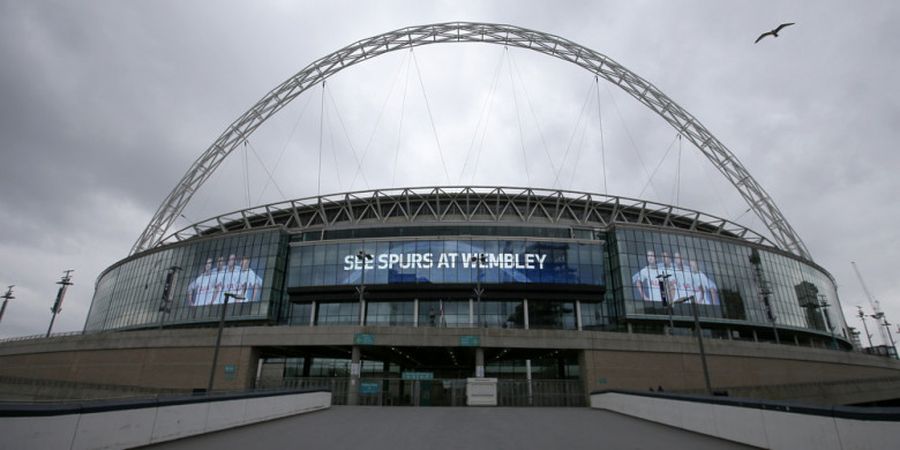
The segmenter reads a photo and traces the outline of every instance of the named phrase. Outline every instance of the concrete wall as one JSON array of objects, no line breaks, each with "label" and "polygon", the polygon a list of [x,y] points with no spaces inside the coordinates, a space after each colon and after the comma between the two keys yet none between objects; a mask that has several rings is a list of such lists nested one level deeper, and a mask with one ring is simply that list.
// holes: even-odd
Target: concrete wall
[{"label": "concrete wall", "polygon": [[[242,389],[252,387],[261,350],[269,348],[314,346],[351,347],[355,332],[373,335],[376,346],[459,347],[459,336],[477,334],[484,348],[573,349],[581,351],[582,376],[587,392],[600,389],[625,389],[644,390],[662,385],[667,391],[703,389],[703,379],[696,340],[688,336],[665,336],[602,332],[551,330],[473,329],[337,326],[331,327],[232,327],[224,330],[215,389]],[[119,332],[0,343],[0,376],[189,390],[206,387],[216,331],[212,329],[177,329]],[[900,361],[865,354],[786,345],[712,339],[707,341],[712,384],[717,389],[881,379],[900,376]],[[233,380],[225,380],[225,365],[235,365],[237,372]],[[857,401],[873,401],[881,398],[865,398]],[[889,390],[880,395],[892,395]]]},{"label": "concrete wall", "polygon": [[125,448],[162,442],[288,416],[331,407],[331,392],[309,392],[282,395],[216,400],[175,404],[154,405],[130,408],[118,408],[108,411],[87,411],[78,413],[47,416],[37,415],[0,418],[0,450],[28,448],[55,449],[92,449]]},{"label": "concrete wall", "polygon": [[720,438],[763,448],[796,450],[805,448],[821,450],[860,449],[880,449],[893,448],[900,440],[900,415],[894,413],[893,419],[861,419],[811,413],[802,409],[798,412],[789,408],[769,409],[728,404],[700,402],[614,392],[595,394],[591,395],[591,407],[607,410]]},{"label": "concrete wall", "polygon": [[[857,386],[876,389],[875,399],[866,396],[865,392],[828,384],[846,381],[900,379],[900,361],[866,355],[860,353],[761,343],[710,340],[706,342],[709,371],[712,386],[716,390],[727,390],[774,399],[796,399],[834,401],[841,403],[853,403],[900,397],[896,391],[873,385]],[[704,391],[704,380],[702,366],[695,339],[658,343],[649,338],[640,349],[596,349],[584,351],[580,362],[587,392],[604,389],[623,389],[644,391],[661,386],[667,391]],[[782,386],[781,391],[758,389],[766,386]],[[829,398],[832,388],[842,390]]]},{"label": "concrete wall", "polygon": [[[162,338],[140,339],[148,333],[122,333],[43,339],[34,342],[12,343],[0,346],[0,376],[4,376],[46,380],[184,390],[207,388],[215,341],[215,330],[190,330],[186,337],[173,340],[170,331],[162,331]],[[223,345],[218,358],[214,390],[239,390],[251,388],[256,375],[258,354],[254,347]],[[229,364],[237,369],[233,375],[226,377],[225,368]]]}]

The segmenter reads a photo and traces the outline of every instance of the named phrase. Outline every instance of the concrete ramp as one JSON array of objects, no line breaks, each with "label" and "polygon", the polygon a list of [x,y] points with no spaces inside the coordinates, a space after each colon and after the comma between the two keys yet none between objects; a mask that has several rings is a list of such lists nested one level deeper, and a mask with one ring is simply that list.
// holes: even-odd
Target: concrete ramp
[{"label": "concrete ramp", "polygon": [[351,407],[343,406],[308,414],[166,443],[148,448],[159,449],[173,449],[276,448],[394,450],[407,449],[490,449],[541,450],[559,448],[568,450],[625,449],[745,449],[750,447],[609,412],[582,408],[555,408],[437,407],[425,408]]}]

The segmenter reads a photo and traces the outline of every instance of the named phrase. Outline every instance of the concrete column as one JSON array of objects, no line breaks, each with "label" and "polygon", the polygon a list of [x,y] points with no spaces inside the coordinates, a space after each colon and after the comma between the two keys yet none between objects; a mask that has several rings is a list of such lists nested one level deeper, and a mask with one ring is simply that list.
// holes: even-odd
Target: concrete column
[{"label": "concrete column", "polygon": [[754,342],[758,342],[758,336],[756,331],[755,328],[752,332]]},{"label": "concrete column", "polygon": [[800,346],[800,344],[798,336],[795,334],[794,333],[793,339],[796,346]]},{"label": "concrete column", "polygon": [[257,361],[257,366],[256,373],[253,385],[255,387],[259,387],[260,377],[261,379],[263,365],[264,363],[264,359],[260,357]]},{"label": "concrete column", "polygon": [[631,323],[627,323],[627,333],[629,334],[633,334],[633,328]]},{"label": "concrete column", "polygon": [[581,304],[580,300],[576,300],[575,305],[576,319],[577,329],[578,331],[582,331],[583,327],[582,321]]},{"label": "concrete column", "polygon": [[364,327],[365,323],[366,301],[362,299],[360,301],[360,311],[359,315],[360,317],[359,325]]},{"label": "concrete column", "polygon": [[309,320],[309,325],[314,327],[315,323],[316,311],[317,304],[316,300],[311,303],[311,308]]},{"label": "concrete column", "polygon": [[474,327],[475,322],[474,302],[470,297],[469,302],[469,323],[470,327]]},{"label": "concrete column", "polygon": [[578,360],[580,377],[582,380],[586,403],[586,404],[590,405],[590,393],[594,387],[594,382],[598,379],[597,374],[591,365],[592,359],[588,357],[588,350],[581,350],[578,354]]},{"label": "concrete column", "polygon": [[416,297],[416,299],[414,299],[413,324],[414,327],[418,327],[419,307],[419,301]]},{"label": "concrete column", "polygon": [[523,316],[524,329],[529,329],[529,319],[528,302],[527,298],[523,298]]},{"label": "concrete column", "polygon": [[484,349],[480,347],[476,349],[476,371],[475,376],[480,378],[485,376],[484,359]]},{"label": "concrete column", "polygon": [[533,394],[532,375],[531,360],[526,358],[526,368],[527,390],[527,401],[529,406],[533,405]]},{"label": "concrete column", "polygon": [[728,340],[733,340],[732,331],[730,328],[726,328],[726,331]]},{"label": "concrete column", "polygon": [[361,366],[360,362],[361,354],[359,346],[354,345],[352,348],[350,374],[350,381],[348,386],[347,399],[347,405],[353,406],[358,404],[358,396],[361,370]]}]

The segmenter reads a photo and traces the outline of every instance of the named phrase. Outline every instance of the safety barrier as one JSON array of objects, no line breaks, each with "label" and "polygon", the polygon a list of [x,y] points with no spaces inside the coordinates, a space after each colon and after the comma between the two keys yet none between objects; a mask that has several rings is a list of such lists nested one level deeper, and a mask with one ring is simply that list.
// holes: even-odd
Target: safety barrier
[{"label": "safety barrier", "polygon": [[869,408],[836,406],[830,408],[814,407],[783,402],[773,402],[731,398],[620,391],[601,391],[591,393],[591,407],[615,412],[687,430],[758,447],[774,449],[789,449],[814,448],[818,450],[843,449],[876,449],[893,448],[900,439],[900,408]]},{"label": "safety barrier", "polygon": [[83,449],[126,448],[157,443],[323,409],[331,406],[331,393],[325,390],[249,392],[195,396],[175,396],[162,398],[59,404],[12,403],[0,404],[0,449],[40,448],[55,449]]}]

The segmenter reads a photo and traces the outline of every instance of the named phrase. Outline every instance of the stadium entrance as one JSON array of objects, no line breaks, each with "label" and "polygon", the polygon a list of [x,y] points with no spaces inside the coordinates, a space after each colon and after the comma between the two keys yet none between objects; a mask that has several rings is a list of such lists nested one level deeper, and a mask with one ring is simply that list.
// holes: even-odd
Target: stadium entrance
[{"label": "stadium entrance", "polygon": [[[466,406],[466,379],[476,375],[476,349],[465,347],[403,347],[367,346],[360,352],[359,379],[357,386],[357,403],[361,405],[384,406]],[[585,393],[580,374],[577,350],[484,348],[484,377],[498,379],[498,406],[585,406]],[[334,405],[347,404],[353,371],[352,347],[282,347],[262,349],[256,384],[257,388],[326,388],[332,391]]]}]

